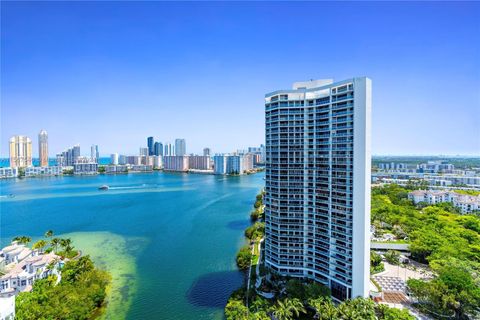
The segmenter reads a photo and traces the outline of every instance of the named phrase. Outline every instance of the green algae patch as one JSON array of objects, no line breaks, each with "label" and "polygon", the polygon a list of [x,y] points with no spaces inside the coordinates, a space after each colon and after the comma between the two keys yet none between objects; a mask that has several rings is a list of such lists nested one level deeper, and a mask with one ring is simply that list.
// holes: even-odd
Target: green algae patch
[{"label": "green algae patch", "polygon": [[112,280],[107,292],[106,306],[102,311],[98,319],[125,319],[138,288],[138,277],[135,258],[131,253],[141,251],[145,246],[146,240],[142,238],[128,238],[109,232],[76,232],[60,235],[63,238],[71,238],[75,248],[81,251],[83,255],[90,255],[96,266],[110,273]]}]

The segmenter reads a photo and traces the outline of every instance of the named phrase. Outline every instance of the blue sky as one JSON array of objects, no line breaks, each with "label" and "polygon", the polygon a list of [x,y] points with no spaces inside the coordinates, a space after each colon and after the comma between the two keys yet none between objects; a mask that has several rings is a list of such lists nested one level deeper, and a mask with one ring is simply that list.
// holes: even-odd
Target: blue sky
[{"label": "blue sky", "polygon": [[136,154],[150,134],[165,143],[179,137],[187,139],[187,152],[199,152],[207,145],[215,152],[225,152],[252,145],[258,145],[264,141],[264,93],[289,87],[294,81],[322,78],[342,79],[366,75],[373,80],[373,105],[372,150],[374,154],[480,154],[480,4],[470,2],[374,3],[358,2],[263,2],[225,3],[187,2],[181,3],[163,2],[1,2],[1,156],[8,156],[8,138],[15,134],[29,135],[34,141],[34,156],[37,152],[37,134],[42,129],[48,130],[51,156],[76,143],[81,143],[83,154],[88,154],[90,144],[98,144],[103,155],[115,152]]}]

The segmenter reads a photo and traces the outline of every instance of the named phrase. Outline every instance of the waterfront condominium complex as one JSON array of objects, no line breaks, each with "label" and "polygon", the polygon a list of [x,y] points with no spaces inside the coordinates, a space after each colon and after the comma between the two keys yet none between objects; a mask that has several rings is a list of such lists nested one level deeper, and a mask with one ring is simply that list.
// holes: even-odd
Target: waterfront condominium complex
[{"label": "waterfront condominium complex", "polygon": [[19,168],[32,166],[32,144],[31,139],[25,136],[18,135],[10,138],[9,144],[10,164],[10,168]]},{"label": "waterfront condominium complex", "polygon": [[175,155],[179,156],[183,156],[186,155],[186,143],[185,139],[176,139],[175,142]]},{"label": "waterfront condominium complex", "polygon": [[38,136],[39,157],[39,163],[40,167],[46,167],[49,165],[48,152],[48,136],[47,131],[43,130],[41,130]]},{"label": "waterfront condominium complex", "polygon": [[187,156],[164,156],[163,159],[164,170],[167,171],[174,171],[185,172],[189,170],[189,157]]},{"label": "waterfront condominium complex", "polygon": [[266,162],[265,215],[266,224],[265,259],[267,267],[283,275],[288,276],[313,279],[330,287],[334,298],[342,300],[359,296],[366,297],[369,292],[369,259],[370,187],[370,145],[371,79],[360,77],[337,82],[322,80],[294,83],[292,90],[280,90],[265,95],[266,133]]},{"label": "waterfront condominium complex", "polygon": [[202,170],[210,170],[212,165],[210,156],[192,155],[188,156],[188,163],[189,169]]}]

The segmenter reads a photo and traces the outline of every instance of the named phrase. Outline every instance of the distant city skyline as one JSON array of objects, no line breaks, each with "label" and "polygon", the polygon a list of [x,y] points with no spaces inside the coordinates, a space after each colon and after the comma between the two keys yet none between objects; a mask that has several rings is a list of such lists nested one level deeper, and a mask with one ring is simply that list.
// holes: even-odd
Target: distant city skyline
[{"label": "distant city skyline", "polygon": [[187,139],[187,152],[200,154],[207,145],[214,154],[264,144],[264,93],[279,88],[289,89],[292,82],[320,78],[341,79],[364,76],[371,78],[374,86],[372,109],[372,155],[480,155],[480,45],[477,39],[480,28],[480,4],[473,2],[417,2],[397,3],[291,2],[249,3],[97,2],[3,2],[1,14],[1,83],[0,158],[9,158],[9,138],[15,135],[27,136],[33,141],[33,158],[38,158],[38,132],[43,129],[48,132],[49,158],[78,143],[85,153],[92,144],[98,145],[102,158],[112,153],[137,154],[140,147],[146,147],[146,137],[154,136],[156,141],[173,144],[177,136]]}]

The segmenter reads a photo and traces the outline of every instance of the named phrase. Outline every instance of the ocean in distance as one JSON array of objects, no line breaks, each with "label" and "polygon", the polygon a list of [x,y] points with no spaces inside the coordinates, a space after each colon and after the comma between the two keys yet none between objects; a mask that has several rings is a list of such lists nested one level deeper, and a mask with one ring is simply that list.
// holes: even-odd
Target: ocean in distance
[{"label": "ocean in distance", "polygon": [[[242,284],[242,274],[236,270],[235,255],[239,247],[244,244],[243,230],[249,225],[249,216],[255,196],[264,185],[264,173],[233,177],[208,175],[154,172],[137,174],[87,176],[77,177],[72,176],[5,180],[0,181],[0,243],[3,247],[16,235],[30,235],[34,240],[41,237],[46,230],[52,229],[58,235],[72,238],[74,245],[86,254],[90,254],[98,265],[110,271],[113,278],[109,305],[103,319],[222,319],[224,306],[230,293]],[[99,191],[98,187],[105,184],[111,186],[109,191]]]}]

